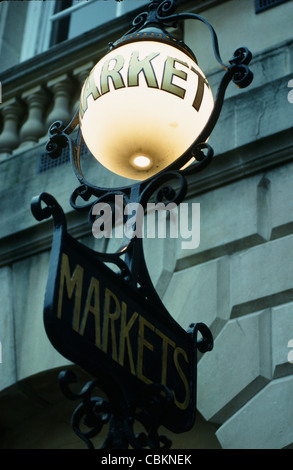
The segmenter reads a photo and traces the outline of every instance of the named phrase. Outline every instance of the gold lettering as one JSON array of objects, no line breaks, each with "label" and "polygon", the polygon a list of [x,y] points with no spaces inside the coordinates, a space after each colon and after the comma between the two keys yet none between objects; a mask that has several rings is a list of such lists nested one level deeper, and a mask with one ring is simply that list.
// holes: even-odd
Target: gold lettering
[{"label": "gold lettering", "polygon": [[[96,278],[92,277],[91,280],[87,296],[86,303],[83,316],[80,330],[80,334],[83,335],[84,333],[89,312],[94,315],[95,325],[95,343],[97,347],[101,347],[101,342],[100,319],[100,301],[99,282]],[[92,303],[92,298],[93,300],[93,306]]]},{"label": "gold lettering", "polygon": [[88,105],[87,101],[89,96],[92,95],[94,100],[95,100],[100,97],[100,94],[96,85],[94,81],[94,75],[93,71],[92,71],[86,80],[83,93],[82,99],[80,103],[80,113],[82,118],[84,114],[88,107]]},{"label": "gold lettering", "polygon": [[145,319],[144,318],[140,316],[139,321],[139,331],[138,336],[139,340],[138,345],[138,350],[137,373],[137,377],[143,381],[144,382],[148,384],[152,383],[152,380],[151,380],[143,375],[143,351],[144,347],[145,347],[152,351],[154,350],[154,346],[145,339],[144,334],[144,328],[145,326],[149,328],[150,330],[154,331],[155,327]]},{"label": "gold lettering", "polygon": [[[110,91],[109,83],[109,79],[111,79],[115,89],[124,88],[125,86],[122,76],[120,72],[124,65],[124,59],[122,55],[117,55],[117,56],[106,61],[102,67],[100,81],[101,79],[101,94],[104,95]],[[110,62],[115,61],[114,67],[110,69]]]},{"label": "gold lettering", "polygon": [[[120,304],[118,299],[114,293],[109,290],[111,289],[106,288],[105,295],[104,317],[103,328],[103,349],[102,347],[103,352],[107,353],[108,347],[108,342],[109,322],[111,322],[111,329],[112,351],[112,358],[117,362],[117,347],[115,327],[115,320],[119,319],[120,313]],[[115,312],[110,312],[111,299],[114,300],[115,306]]]},{"label": "gold lettering", "polygon": [[158,88],[158,85],[156,77],[151,61],[160,54],[158,53],[154,53],[150,54],[143,59],[139,61],[138,55],[138,51],[134,51],[131,56],[130,61],[128,72],[128,86],[139,86],[139,77],[140,73],[143,73],[146,82],[148,87],[154,88]]},{"label": "gold lettering", "polygon": [[119,360],[120,365],[124,366],[125,343],[127,344],[127,348],[130,367],[131,373],[135,375],[135,368],[134,364],[131,344],[129,336],[129,333],[134,323],[138,316],[138,312],[134,312],[127,324],[126,325],[126,320],[127,306],[125,302],[122,302],[121,319],[120,345],[120,349]]},{"label": "gold lettering", "polygon": [[184,410],[188,407],[190,399],[190,390],[188,382],[184,373],[181,368],[179,363],[178,356],[181,354],[184,358],[187,364],[189,362],[188,359],[186,352],[181,348],[180,347],[176,347],[174,351],[174,363],[179,376],[181,379],[183,383],[186,392],[185,399],[183,402],[179,402],[176,397],[174,392],[174,402],[178,408]]},{"label": "gold lettering", "polygon": [[168,352],[168,345],[173,346],[171,347],[175,348],[176,344],[158,329],[156,329],[156,333],[161,337],[163,341],[162,350],[162,366],[161,383],[164,385],[168,384],[167,383],[167,372]]},{"label": "gold lettering", "polygon": [[184,98],[186,90],[177,85],[173,83],[173,77],[176,76],[186,81],[187,79],[187,73],[181,70],[178,70],[175,66],[175,62],[188,67],[187,64],[177,59],[168,56],[165,62],[161,89],[165,91],[169,92],[180,97],[180,98]]},{"label": "gold lettering", "polygon": [[82,290],[83,276],[84,269],[80,265],[76,265],[75,269],[72,276],[71,276],[68,256],[63,252],[62,256],[59,293],[57,313],[57,318],[61,319],[62,313],[62,306],[64,286],[64,280],[66,285],[68,299],[72,299],[71,298],[75,289],[75,298],[73,320],[73,329],[78,332],[79,328],[80,319],[81,301]]},{"label": "gold lettering", "polygon": [[130,87],[139,86],[139,80],[142,73],[148,87],[153,88],[160,88],[183,99],[186,93],[186,89],[173,82],[175,76],[186,82],[188,78],[188,72],[176,67],[177,63],[187,68],[197,75],[198,79],[198,84],[194,100],[192,106],[199,111],[203,98],[205,84],[209,89],[209,85],[206,79],[200,72],[185,62],[175,58],[168,56],[165,61],[161,86],[159,86],[154,68],[152,62],[160,53],[152,53],[140,60],[138,51],[134,51],[131,55],[127,75],[127,86],[124,82],[121,72],[125,64],[125,60],[122,55],[118,55],[104,62],[100,75],[100,92],[95,82],[93,70],[90,74],[85,83],[82,99],[80,105],[80,113],[82,118],[88,107],[88,99],[91,95],[95,100],[110,91],[110,80],[115,90],[122,88],[126,86]]},{"label": "gold lettering", "polygon": [[192,106],[198,111],[199,111],[202,102],[204,91],[204,85],[205,83],[208,87],[209,85],[207,81],[197,70],[192,67],[191,66],[191,70],[198,76],[198,85],[194,101]]}]

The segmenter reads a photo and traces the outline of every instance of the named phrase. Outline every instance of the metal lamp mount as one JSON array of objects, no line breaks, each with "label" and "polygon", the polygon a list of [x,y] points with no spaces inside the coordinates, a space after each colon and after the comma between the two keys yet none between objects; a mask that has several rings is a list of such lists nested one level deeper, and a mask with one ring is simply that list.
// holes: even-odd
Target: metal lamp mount
[{"label": "metal lamp mount", "polygon": [[[187,177],[201,171],[209,165],[213,157],[213,150],[207,141],[219,118],[228,84],[232,81],[240,88],[244,88],[251,84],[253,76],[248,66],[252,57],[250,51],[244,47],[237,48],[227,65],[222,61],[216,33],[210,23],[202,17],[193,13],[184,13],[176,14],[176,4],[174,0],[152,0],[149,6],[148,12],[141,13],[133,20],[132,27],[122,38],[110,45],[110,50],[118,48],[125,43],[145,39],[168,42],[194,57],[192,51],[181,41],[174,38],[167,32],[165,28],[177,26],[178,21],[189,20],[199,21],[206,25],[211,35],[213,49],[216,60],[224,70],[217,92],[212,113],[204,129],[189,148],[175,161],[166,168],[150,178],[131,185],[113,189],[96,186],[85,178],[81,168],[80,151],[83,140],[80,130],[75,141],[70,136],[79,124],[79,116],[77,111],[71,122],[66,126],[59,120],[50,126],[46,153],[52,158],[57,158],[65,147],[68,147],[73,169],[80,185],[71,193],[70,204],[74,210],[89,212],[89,219],[93,223],[92,207],[98,202],[108,202],[115,210],[115,195],[123,196],[125,205],[132,202],[139,203],[144,209],[152,196],[156,202],[180,204],[187,194]],[[92,438],[100,433],[104,426],[108,424],[108,433],[101,448],[169,448],[172,442],[164,436],[159,436],[158,431],[173,400],[173,394],[165,385],[153,383],[144,387],[139,398],[129,398],[125,387],[110,370],[99,375],[93,368],[95,379],[87,384],[78,395],[71,392],[69,385],[77,379],[72,372],[68,371],[60,373],[60,386],[65,395],[71,399],[78,399],[82,401],[73,414],[72,425],[74,430],[85,442],[89,448],[93,448]],[[153,286],[147,267],[143,252],[142,238],[134,237],[124,239],[119,249],[114,253],[91,253],[98,263],[113,263],[119,270],[117,277],[156,310],[169,321],[170,316]],[[58,243],[62,245],[67,236],[65,215],[56,200],[49,194],[43,193],[32,201],[32,212],[38,221],[53,216],[55,231],[59,237]],[[187,333],[191,339],[193,354],[192,362],[196,374],[196,348],[203,352],[213,349],[213,340],[210,331],[203,323],[191,324]],[[109,401],[98,397],[92,397],[93,390],[98,386],[107,393]],[[136,436],[133,426],[135,419],[144,425],[145,431]],[[196,377],[191,387],[195,409]],[[90,431],[82,431],[80,424],[83,419]],[[84,366],[86,360],[73,356],[77,363]],[[182,169],[191,159],[195,159],[192,164]],[[193,426],[194,416],[189,423],[189,427]],[[176,181],[176,185],[171,186],[170,181]],[[77,203],[78,198],[83,200],[82,204]],[[84,367],[92,373],[92,367]],[[57,340],[57,349],[62,349]],[[53,241],[52,257],[55,249]]]}]

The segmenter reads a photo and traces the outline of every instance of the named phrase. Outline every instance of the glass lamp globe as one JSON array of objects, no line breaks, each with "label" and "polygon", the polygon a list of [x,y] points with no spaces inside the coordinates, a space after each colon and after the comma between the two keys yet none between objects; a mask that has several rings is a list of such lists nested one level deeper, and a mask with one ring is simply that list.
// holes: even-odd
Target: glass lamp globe
[{"label": "glass lamp globe", "polygon": [[195,140],[205,126],[213,110],[213,96],[206,78],[188,49],[180,48],[172,42],[145,39],[138,34],[139,40],[123,41],[100,60],[91,71],[82,88],[79,115],[81,131],[85,142],[93,156],[104,166],[111,171],[125,177],[136,180],[144,180],[164,169],[183,154]]}]

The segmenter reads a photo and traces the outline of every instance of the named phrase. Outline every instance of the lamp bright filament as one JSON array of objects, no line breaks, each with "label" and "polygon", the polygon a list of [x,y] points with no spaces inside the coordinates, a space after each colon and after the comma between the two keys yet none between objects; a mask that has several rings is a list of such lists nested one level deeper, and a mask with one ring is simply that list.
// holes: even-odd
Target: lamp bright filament
[{"label": "lamp bright filament", "polygon": [[151,165],[151,160],[149,157],[142,155],[141,155],[133,158],[133,164],[136,168],[141,169],[139,168],[144,169],[149,168]]}]

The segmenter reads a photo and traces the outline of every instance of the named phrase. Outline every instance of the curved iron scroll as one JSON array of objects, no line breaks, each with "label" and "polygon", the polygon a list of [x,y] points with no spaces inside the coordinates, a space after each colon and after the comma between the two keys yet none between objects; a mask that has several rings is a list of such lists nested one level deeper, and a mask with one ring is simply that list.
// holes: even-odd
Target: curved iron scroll
[{"label": "curved iron scroll", "polygon": [[[143,394],[134,401],[130,403],[117,383],[113,379],[112,391],[108,399],[91,395],[95,389],[100,390],[102,380],[95,379],[87,383],[82,389],[80,393],[73,393],[69,386],[76,381],[76,376],[70,369],[59,373],[59,383],[61,390],[66,397],[72,400],[82,400],[73,413],[71,422],[73,430],[77,436],[83,440],[89,449],[95,449],[92,439],[101,433],[104,441],[100,449],[126,449],[130,447],[136,449],[150,448],[163,449],[170,448],[172,443],[167,437],[158,433],[158,429],[161,424],[161,417],[167,412],[169,404],[173,401],[173,396],[170,390],[159,384],[153,384],[146,386]],[[141,423],[145,430],[136,435],[134,428],[136,422]]]},{"label": "curved iron scroll", "polygon": [[[173,392],[163,385],[154,383],[145,386],[143,392],[134,399],[130,400],[123,388],[112,375],[110,370],[107,379],[96,378],[86,383],[79,393],[74,393],[69,386],[77,382],[77,375],[71,370],[66,370],[59,373],[59,386],[65,397],[71,400],[80,400],[81,402],[73,412],[71,421],[72,429],[79,438],[83,440],[89,449],[94,449],[93,438],[100,435],[104,440],[99,449],[143,449],[147,448],[154,449],[170,449],[173,443],[167,436],[159,434],[159,428],[174,399]],[[194,354],[196,359],[196,348],[201,352],[210,351],[213,347],[213,339],[209,329],[202,323],[191,324],[187,332],[193,339],[195,347]],[[106,397],[93,396],[95,390],[100,393],[105,390]],[[137,434],[134,428],[138,422],[144,428]],[[198,333],[202,335],[198,339]]]}]

